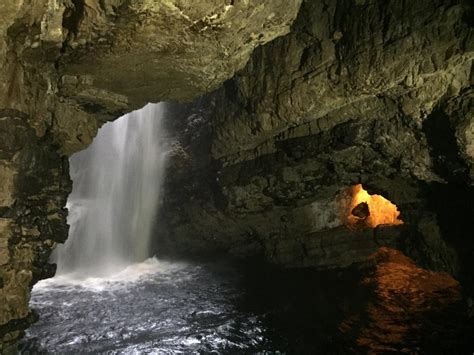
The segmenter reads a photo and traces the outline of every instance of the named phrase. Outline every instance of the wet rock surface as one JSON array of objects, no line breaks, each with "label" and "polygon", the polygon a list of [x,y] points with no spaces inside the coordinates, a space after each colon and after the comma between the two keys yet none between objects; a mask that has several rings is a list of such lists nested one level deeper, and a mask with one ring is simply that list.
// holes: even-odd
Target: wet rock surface
[{"label": "wet rock surface", "polygon": [[[268,261],[286,266],[338,267],[360,262],[382,245],[400,248],[421,265],[457,276],[472,293],[472,237],[473,125],[472,104],[473,10],[470,2],[457,0],[403,2],[397,1],[304,1],[292,26],[301,1],[218,2],[214,1],[65,1],[59,0],[28,2],[8,0],[0,4],[0,251],[0,342],[12,343],[34,318],[26,307],[32,283],[55,272],[46,262],[53,247],[67,237],[65,202],[70,189],[66,157],[88,146],[102,124],[153,100],[188,100],[217,88],[225,80],[224,86],[188,105],[170,105],[177,118],[169,124],[176,136],[156,244],[162,254],[201,254],[224,251],[240,257],[262,256]],[[350,231],[340,217],[340,194],[346,188],[358,183],[398,205],[404,226]]]},{"label": "wet rock surface", "polygon": [[35,319],[35,315],[29,311],[28,303],[31,286],[39,280],[54,276],[55,265],[48,265],[48,259],[51,251],[58,242],[64,242],[68,228],[65,219],[67,212],[64,206],[71,187],[71,183],[68,176],[68,160],[60,156],[54,149],[37,138],[32,128],[25,123],[20,112],[3,112],[1,119],[0,160],[3,187],[1,192],[0,219],[0,287],[0,318],[3,322],[0,326],[0,340],[7,342],[14,340]]},{"label": "wet rock surface", "polygon": [[199,1],[160,1],[78,0],[70,1],[56,0],[27,2],[16,0],[5,0],[0,5],[0,245],[0,347],[17,339],[32,320],[28,307],[29,291],[36,280],[54,275],[54,267],[46,262],[56,242],[63,242],[67,236],[65,203],[70,190],[67,157],[89,145],[101,125],[151,101],[170,99],[190,99],[216,87],[244,66],[255,47],[287,33],[300,5],[300,1],[286,1],[220,2],[211,0]]},{"label": "wet rock surface", "polygon": [[[393,2],[343,1],[330,3],[305,1],[289,34],[261,47],[254,52],[247,66],[218,90],[185,107],[170,106],[178,119],[170,124],[177,135],[160,223],[162,227],[160,246],[162,252],[195,253],[224,250],[239,256],[262,255],[269,261],[286,266],[331,267],[359,262],[382,245],[399,248],[421,265],[439,271],[446,271],[463,280],[467,289],[472,289],[470,273],[473,246],[470,240],[472,205],[467,202],[472,194],[472,162],[470,156],[472,112],[472,23],[468,20],[473,7],[464,2],[450,1],[405,3]],[[360,183],[371,193],[380,194],[395,204],[401,212],[404,226],[363,230],[356,234],[344,227],[340,212],[341,195],[346,188]],[[435,193],[442,187],[446,192],[439,200]],[[450,196],[447,191],[464,191],[465,199],[455,192]],[[451,222],[446,218],[449,204]],[[386,237],[377,242],[378,233]]]}]

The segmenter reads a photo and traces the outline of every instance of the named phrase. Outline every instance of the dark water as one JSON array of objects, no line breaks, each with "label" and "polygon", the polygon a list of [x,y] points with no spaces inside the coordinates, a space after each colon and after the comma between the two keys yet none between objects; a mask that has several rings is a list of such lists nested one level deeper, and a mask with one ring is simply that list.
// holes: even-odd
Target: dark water
[{"label": "dark water", "polygon": [[19,349],[24,353],[152,353],[167,354],[286,353],[290,354],[363,353],[473,353],[472,321],[467,315],[466,305],[459,292],[459,285],[447,275],[427,272],[401,260],[384,260],[365,268],[321,273],[306,270],[290,271],[264,270],[248,265],[244,268],[224,263],[167,263],[151,259],[146,262],[132,267],[111,279],[91,279],[80,281],[77,277],[57,278],[40,283],[34,290],[31,302],[41,318],[28,332]]},{"label": "dark water", "polygon": [[25,350],[55,352],[116,352],[127,353],[134,352],[179,353],[223,351],[229,350],[240,351],[255,349],[268,343],[265,332],[265,327],[258,315],[237,310],[236,304],[242,295],[238,287],[240,276],[231,267],[218,265],[202,265],[159,262],[152,259],[123,273],[113,280],[91,279],[81,283],[72,283],[66,279],[48,281],[35,288],[31,303],[39,313],[40,321],[29,330],[24,345]]}]

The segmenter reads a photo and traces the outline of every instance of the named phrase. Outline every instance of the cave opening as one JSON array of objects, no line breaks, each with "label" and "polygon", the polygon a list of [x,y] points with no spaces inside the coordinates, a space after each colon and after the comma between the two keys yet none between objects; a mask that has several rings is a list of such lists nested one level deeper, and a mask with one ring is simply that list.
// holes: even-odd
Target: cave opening
[{"label": "cave opening", "polygon": [[344,193],[346,197],[343,199],[342,214],[342,218],[345,224],[351,229],[356,229],[364,227],[375,228],[380,225],[394,226],[404,224],[400,217],[400,212],[397,206],[384,197],[378,194],[369,194],[363,187],[361,183],[347,188]]},{"label": "cave opening", "polygon": [[[283,354],[330,353],[472,353],[474,344],[474,275],[473,202],[474,156],[472,6],[466,1],[325,1],[295,0],[253,1],[45,0],[31,1],[3,0],[0,30],[0,353],[9,353],[21,338],[20,353],[234,353]],[[89,148],[81,152],[104,123],[153,100],[172,100],[165,105],[150,106],[104,125]]]},{"label": "cave opening", "polygon": [[73,183],[72,191],[68,199],[67,207],[69,211],[68,222],[70,226],[68,239],[64,245],[60,245],[55,252],[58,276],[72,274],[74,279],[112,275],[135,263],[142,262],[153,255],[152,246],[153,236],[156,232],[155,221],[161,198],[160,192],[165,175],[167,151],[167,139],[164,124],[165,114],[165,103],[148,105],[102,126],[89,148],[70,156],[70,173]]}]

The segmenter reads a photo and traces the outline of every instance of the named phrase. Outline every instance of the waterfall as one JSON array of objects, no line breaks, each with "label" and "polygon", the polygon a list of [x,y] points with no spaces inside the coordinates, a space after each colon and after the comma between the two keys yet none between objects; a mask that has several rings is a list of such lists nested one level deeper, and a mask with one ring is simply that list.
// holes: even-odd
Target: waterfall
[{"label": "waterfall", "polygon": [[70,158],[70,170],[73,183],[73,189],[68,201],[70,231],[68,241],[57,249],[58,274],[74,273],[84,277],[107,275],[118,271],[135,262],[140,262],[149,257],[150,241],[153,235],[153,225],[160,199],[160,189],[163,181],[166,158],[166,140],[163,128],[164,104],[149,104],[142,109],[126,115],[113,122],[105,124],[99,131],[91,146]]}]

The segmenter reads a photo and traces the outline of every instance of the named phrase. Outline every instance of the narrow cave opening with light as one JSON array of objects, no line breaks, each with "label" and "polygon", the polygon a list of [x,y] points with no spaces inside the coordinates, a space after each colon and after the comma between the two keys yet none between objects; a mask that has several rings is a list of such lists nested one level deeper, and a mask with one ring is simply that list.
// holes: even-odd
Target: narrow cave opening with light
[{"label": "narrow cave opening with light", "polygon": [[345,224],[351,228],[359,228],[364,226],[374,228],[380,225],[400,225],[404,222],[399,218],[400,212],[397,207],[397,206],[382,196],[377,194],[369,194],[360,183],[349,188],[347,192],[350,201],[347,208],[345,208]]}]

